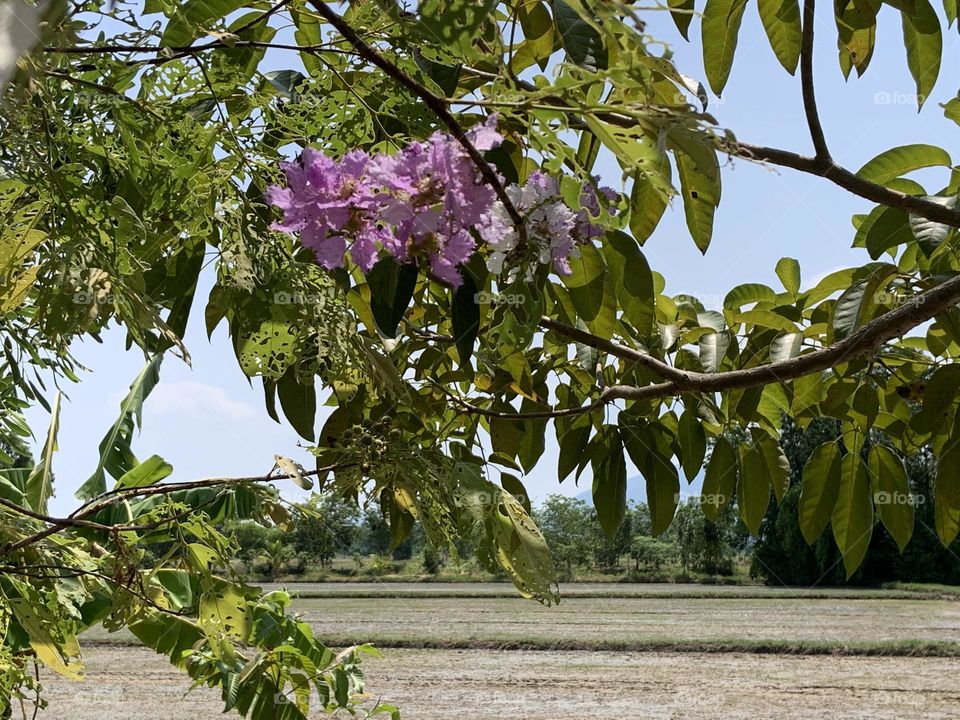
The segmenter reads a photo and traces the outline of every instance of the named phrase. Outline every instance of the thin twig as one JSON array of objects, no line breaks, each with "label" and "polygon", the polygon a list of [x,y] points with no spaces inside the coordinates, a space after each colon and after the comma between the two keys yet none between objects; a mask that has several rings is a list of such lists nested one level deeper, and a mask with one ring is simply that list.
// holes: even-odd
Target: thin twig
[{"label": "thin twig", "polygon": [[[149,54],[172,53],[171,55],[143,61],[137,61],[131,64],[150,64],[159,65],[197,53],[215,49],[237,47],[255,47],[269,44],[240,41],[228,42],[221,37],[202,45],[172,46],[168,47],[111,45],[84,47],[80,46],[60,47],[53,46],[44,48],[44,52],[55,54],[93,54],[114,52],[119,53],[144,53]],[[230,34],[236,35],[266,21],[274,14],[289,4],[292,0],[282,0],[265,12],[249,21],[238,28]]]}]

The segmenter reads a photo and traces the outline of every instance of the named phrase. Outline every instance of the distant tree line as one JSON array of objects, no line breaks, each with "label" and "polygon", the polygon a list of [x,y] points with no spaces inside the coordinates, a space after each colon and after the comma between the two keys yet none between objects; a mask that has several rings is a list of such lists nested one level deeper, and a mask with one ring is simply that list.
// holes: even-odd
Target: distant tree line
[{"label": "distant tree line", "polygon": [[[960,539],[949,548],[943,547],[935,533],[933,491],[937,462],[927,447],[905,459],[915,508],[916,530],[902,555],[882,524],[876,523],[866,559],[847,582],[840,553],[829,529],[812,545],[807,544],[799,528],[797,506],[802,486],[802,470],[813,450],[820,444],[840,437],[836,420],[814,420],[805,429],[785,417],[780,442],[791,465],[790,485],[779,508],[773,501],[756,538],[751,536],[739,517],[735,503],[725,507],[714,523],[706,519],[697,496],[679,502],[673,524],[660,537],[652,537],[649,509],[644,502],[630,502],[620,531],[612,538],[604,534],[593,508],[581,499],[551,494],[532,511],[547,541],[561,577],[568,580],[592,572],[639,580],[702,579],[706,576],[725,577],[748,571],[751,576],[772,585],[876,585],[890,581],[960,584]],[[297,521],[288,532],[248,522],[234,523],[226,528],[236,536],[240,549],[237,558],[245,570],[257,576],[298,575],[310,569],[331,569],[336,558],[352,560],[356,572],[386,563],[419,560],[406,568],[408,572],[437,573],[453,558],[448,550],[431,547],[418,523],[401,545],[393,547],[389,526],[376,503],[363,508],[330,494],[319,494],[299,508]],[[457,548],[461,558],[472,558],[472,547]],[[872,435],[862,452],[868,452],[871,442],[882,442],[882,436]]]}]

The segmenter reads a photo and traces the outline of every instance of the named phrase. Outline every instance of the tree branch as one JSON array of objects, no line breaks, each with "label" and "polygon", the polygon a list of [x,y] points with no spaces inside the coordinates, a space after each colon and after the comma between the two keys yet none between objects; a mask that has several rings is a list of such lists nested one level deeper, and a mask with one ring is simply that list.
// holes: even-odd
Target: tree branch
[{"label": "tree branch", "polygon": [[685,371],[674,367],[649,354],[599,337],[585,331],[547,317],[543,315],[538,324],[543,328],[555,331],[577,342],[628,361],[643,365],[647,367],[666,379],[674,380],[678,382],[685,382],[689,374]]},{"label": "tree branch", "polygon": [[907,194],[866,180],[829,159],[825,160],[804,156],[785,150],[741,143],[722,149],[730,154],[748,159],[768,162],[825,178],[851,193],[885,206],[896,208],[908,213],[922,217],[954,227],[960,227],[960,210],[949,208],[921,197]]},{"label": "tree branch", "polygon": [[[219,38],[205,44],[199,45],[178,46],[166,47],[113,45],[84,47],[76,46],[62,48],[54,47],[45,47],[43,52],[57,54],[98,54],[114,52],[125,53],[137,53],[158,54],[164,52],[173,52],[173,56],[165,57],[158,57],[151,60],[137,61],[144,64],[152,64],[159,65],[200,52],[221,48],[239,47],[270,47],[269,43],[256,43],[245,41],[229,43]],[[260,15],[252,19],[235,30],[232,34],[236,35],[265,21],[289,4],[292,0],[281,0],[279,2]]]},{"label": "tree branch", "polygon": [[[269,474],[257,476],[226,478],[215,478],[175,483],[163,483],[141,487],[112,489],[87,501],[65,518],[56,518],[39,513],[2,498],[0,504],[14,511],[45,523],[48,527],[20,540],[0,548],[0,556],[37,542],[62,530],[73,527],[81,527],[108,532],[116,530],[123,531],[150,531],[167,522],[173,522],[175,518],[166,519],[147,525],[121,525],[113,526],[86,520],[90,516],[111,505],[131,499],[171,494],[175,492],[196,489],[211,488],[242,484],[266,483],[294,478],[289,474]],[[301,477],[318,476],[348,465],[336,464],[300,473]]]},{"label": "tree branch", "polygon": [[359,56],[377,67],[394,80],[420,98],[448,129],[451,134],[465,150],[487,183],[491,186],[510,217],[523,242],[525,239],[525,227],[522,217],[508,196],[499,176],[472,143],[455,117],[450,113],[444,100],[407,74],[364,41],[354,29],[322,0],[309,0],[315,11],[334,27],[354,48]]},{"label": "tree branch", "polygon": [[815,151],[815,157],[822,161],[830,161],[830,156],[816,103],[813,73],[813,58],[815,15],[815,0],[804,0],[800,63],[802,95],[807,124],[811,135]]},{"label": "tree branch", "polygon": [[618,385],[606,388],[595,402],[583,407],[533,413],[508,414],[481,408],[473,403],[457,398],[457,402],[466,412],[495,417],[548,418],[589,413],[615,400],[645,400],[675,397],[685,392],[719,392],[785,382],[826,370],[862,357],[960,302],[960,274],[919,294],[899,307],[869,322],[858,330],[835,344],[786,360],[750,368],[714,373],[681,370],[665,364],[651,356],[554,321],[549,322],[550,328],[561,332],[578,341],[627,359],[646,364],[670,380],[641,387]]},{"label": "tree branch", "polygon": [[[718,149],[726,154],[758,162],[765,162],[825,178],[850,193],[877,203],[954,227],[960,227],[960,210],[947,207],[918,196],[910,195],[866,180],[833,161],[828,153],[820,157],[809,157],[788,150],[723,139],[718,143]],[[638,124],[634,118],[615,112],[599,112],[594,116],[611,125],[626,128],[634,128]],[[805,109],[813,109],[811,134],[818,133],[822,135],[811,86],[809,94],[812,103],[805,103]],[[462,71],[474,76],[491,80],[498,76],[493,73],[466,67]],[[521,79],[517,79],[516,84],[520,89],[532,92],[537,91],[536,87]],[[550,102],[560,105],[565,104],[561,98],[549,97]],[[580,111],[568,105],[571,115]],[[823,140],[822,149],[826,152],[826,144]],[[809,75],[812,84],[812,66]],[[814,139],[815,146],[821,143]]]}]

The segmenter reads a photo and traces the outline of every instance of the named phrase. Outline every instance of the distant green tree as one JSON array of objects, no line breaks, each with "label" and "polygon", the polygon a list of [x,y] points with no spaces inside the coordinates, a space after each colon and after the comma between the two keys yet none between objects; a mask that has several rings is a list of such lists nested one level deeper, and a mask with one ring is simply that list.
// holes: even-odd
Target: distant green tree
[{"label": "distant green tree", "polygon": [[402,560],[409,559],[413,556],[415,546],[423,543],[423,533],[418,522],[411,532],[396,548],[392,548],[392,537],[390,528],[378,504],[365,508],[358,530],[354,550],[361,555],[389,556],[395,560]]},{"label": "distant green tree", "polygon": [[621,568],[621,560],[630,553],[631,541],[635,533],[634,529],[637,512],[635,505],[629,504],[625,512],[625,517],[616,534],[612,537],[608,536],[603,530],[595,513],[591,515],[593,555],[594,560],[600,568],[614,570]]},{"label": "distant green tree", "polygon": [[678,550],[674,544],[648,535],[638,534],[633,537],[630,546],[630,556],[634,561],[636,570],[649,570],[658,571],[665,565],[674,561],[678,555]]},{"label": "distant green tree", "polygon": [[677,548],[681,564],[685,570],[714,575],[731,575],[734,569],[735,547],[735,527],[738,521],[729,506],[717,518],[715,522],[709,521],[704,514],[698,498],[690,498],[678,506],[674,521],[666,534],[668,541],[672,541]]},{"label": "distant green tree", "polygon": [[555,563],[564,570],[567,577],[571,576],[575,568],[589,565],[593,556],[595,545],[594,525],[596,514],[583,500],[559,495],[549,495],[534,512],[535,519],[551,550]]},{"label": "distant green tree", "polygon": [[308,559],[329,567],[336,554],[348,552],[352,547],[359,533],[359,525],[360,511],[356,504],[331,493],[313,494],[310,500],[299,506],[300,516],[293,530],[289,534],[289,544],[299,553]]}]

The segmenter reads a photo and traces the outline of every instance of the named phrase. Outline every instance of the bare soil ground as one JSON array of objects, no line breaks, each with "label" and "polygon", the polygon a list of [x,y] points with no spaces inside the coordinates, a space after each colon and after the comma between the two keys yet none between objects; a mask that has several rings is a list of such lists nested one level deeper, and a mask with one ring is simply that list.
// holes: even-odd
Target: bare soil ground
[{"label": "bare soil ground", "polygon": [[[653,596],[608,596],[588,589],[550,609],[520,598],[489,594],[488,586],[477,586],[472,597],[450,597],[435,585],[437,596],[342,597],[347,588],[324,586],[331,595],[298,599],[293,605],[331,645],[370,641],[387,647],[384,660],[370,660],[365,668],[369,688],[403,709],[406,720],[512,720],[575,720],[625,718],[953,718],[960,717],[960,600],[919,598],[906,594],[859,594],[855,591],[815,596],[796,591],[778,593],[756,588],[706,588],[720,592],[705,598],[702,587],[663,586],[678,592]],[[51,703],[42,720],[203,720],[221,716],[219,692],[202,689],[183,697],[189,681],[148,650],[126,646],[130,636],[95,633],[83,637],[88,682],[73,684],[45,674]],[[866,656],[886,645],[896,648],[897,657]],[[923,652],[937,657],[913,657],[914,643]],[[351,584],[358,596],[370,590]],[[840,654],[796,655],[809,651]],[[420,642],[434,649],[415,649]]]},{"label": "bare soil ground", "polygon": [[764,599],[746,598],[568,598],[551,609],[519,598],[442,598],[364,599],[359,598],[299,599],[294,606],[314,625],[320,636],[350,644],[369,639],[398,642],[414,639],[438,644],[477,641],[515,646],[527,642],[539,647],[589,647],[591,643],[616,642],[629,649],[631,643],[640,644],[677,641],[722,641],[734,643],[751,641],[864,644],[909,641],[960,641],[960,601],[779,598]]},{"label": "bare soil ground", "polygon": [[[956,683],[960,660],[945,658],[794,657],[746,654],[477,651],[473,650],[389,650],[383,660],[371,660],[367,667],[368,683],[386,700],[400,705],[407,720],[447,720],[461,716],[473,720],[566,720],[638,718],[746,718],[757,719],[859,718],[881,720],[907,718],[955,718],[960,710],[960,691]],[[222,707],[217,693],[203,688],[184,697],[184,677],[169,667],[164,659],[138,648],[97,647],[87,650],[88,682],[74,683],[48,677],[51,703],[40,718],[83,720],[196,720],[219,717]]]}]

